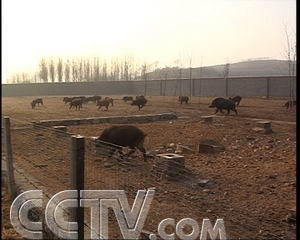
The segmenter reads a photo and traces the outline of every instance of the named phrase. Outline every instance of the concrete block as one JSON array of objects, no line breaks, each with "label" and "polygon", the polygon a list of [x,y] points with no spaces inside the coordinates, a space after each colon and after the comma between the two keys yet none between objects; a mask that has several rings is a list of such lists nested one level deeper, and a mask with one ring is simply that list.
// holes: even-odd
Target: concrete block
[{"label": "concrete block", "polygon": [[183,170],[185,170],[185,165],[184,167],[185,161],[184,156],[178,154],[170,153],[166,153],[162,154],[157,154],[158,160],[156,163],[153,167],[154,172],[156,176],[170,180],[177,180],[177,177],[181,175]]},{"label": "concrete block", "polygon": [[78,119],[65,119],[49,120],[45,120],[38,122],[33,122],[33,125],[36,124],[44,126],[58,126],[62,125],[67,126],[85,124],[91,124],[112,123],[122,124],[127,123],[143,123],[157,121],[161,121],[177,119],[176,115],[172,113],[165,113],[161,114],[154,114],[142,115],[124,116],[106,117]]}]

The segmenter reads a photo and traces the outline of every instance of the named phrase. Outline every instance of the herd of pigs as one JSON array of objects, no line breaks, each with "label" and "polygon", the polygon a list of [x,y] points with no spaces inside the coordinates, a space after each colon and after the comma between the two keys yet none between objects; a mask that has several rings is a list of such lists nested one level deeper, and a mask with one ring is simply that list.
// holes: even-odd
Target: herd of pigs
[{"label": "herd of pigs", "polygon": [[[103,100],[101,96],[92,96],[90,97],[80,96],[78,97],[64,97],[62,101],[66,104],[69,104],[69,109],[75,108],[76,110],[80,110],[84,104],[91,102],[95,103],[98,108],[98,110],[105,106],[107,112],[109,107],[110,106],[114,106],[114,100],[109,97],[105,97]],[[209,107],[212,108],[216,108],[216,114],[219,110],[223,114],[222,110],[225,109],[227,110],[229,115],[231,110],[237,114],[236,108],[239,104],[242,98],[239,96],[235,96],[237,97],[226,99],[222,98],[218,98],[214,99]],[[134,100],[132,96],[124,96],[122,101],[126,102],[130,101],[132,106],[137,106],[140,111],[147,103],[147,99],[143,96],[136,96]],[[42,97],[32,100],[31,104],[32,110],[37,106],[44,105]],[[181,104],[184,103],[188,104],[190,98],[186,96],[179,96],[178,100]]]},{"label": "herd of pigs", "polygon": [[[75,108],[76,110],[80,110],[84,104],[91,102],[95,103],[98,108],[98,110],[104,107],[108,110],[109,106],[114,106],[114,101],[113,99],[109,97],[105,97],[103,100],[101,96],[84,97],[86,96],[80,96],[78,97],[65,97],[64,96],[63,101],[65,104],[69,104],[69,109]],[[136,98],[134,101],[133,97],[128,97],[126,96],[123,98],[124,102],[131,101],[132,101],[131,105],[139,106],[138,107],[139,110],[145,106],[147,102],[146,98],[143,96],[136,96]],[[31,104],[32,109],[33,109],[37,106],[44,105],[43,103],[43,99],[41,98],[37,98],[32,101]]]},{"label": "herd of pigs", "polygon": [[[90,97],[80,96],[78,97],[64,97],[63,100],[65,104],[69,103],[69,109],[75,108],[76,110],[80,110],[84,104],[91,102],[95,103],[99,110],[103,107],[105,107],[107,112],[109,107],[110,106],[114,106],[114,100],[109,97],[102,98],[101,96],[92,96]],[[235,96],[235,97],[227,99],[219,97],[213,100],[209,108],[216,108],[215,114],[219,112],[223,113],[223,109],[227,110],[228,114],[230,114],[230,111],[234,111],[237,116],[237,112],[236,108],[240,103],[243,98],[239,96]],[[147,99],[143,96],[136,96],[135,99],[131,96],[123,96],[124,103],[125,102],[131,101],[131,105],[137,106],[140,111],[147,103]],[[37,106],[43,105],[43,98],[38,98],[31,101],[32,110]],[[188,104],[189,100],[189,96],[179,96],[178,100],[181,104],[184,103]],[[296,105],[296,100],[292,101],[287,101],[284,105],[287,109],[292,107]]]},{"label": "herd of pigs", "polygon": [[[144,140],[146,135],[143,131],[138,128],[134,126],[126,125],[122,126],[113,126],[104,130],[97,140],[102,146],[107,147],[111,147],[108,155],[112,156],[117,150],[120,154],[124,154],[121,152],[122,147],[128,147],[130,150],[125,157],[129,157],[136,149],[140,150],[143,154],[145,162],[147,159],[146,152],[144,146]],[[62,101],[66,104],[70,103],[69,104],[69,109],[72,109],[74,107],[79,110],[82,108],[82,105],[91,102],[95,103],[98,108],[105,107],[108,111],[108,107],[114,105],[114,100],[109,97],[105,97],[103,100],[101,96],[96,96],[88,97],[82,96],[80,97],[64,97]],[[235,96],[235,97],[227,99],[219,97],[213,100],[209,107],[212,108],[217,108],[215,113],[222,112],[225,108],[229,115],[231,110],[237,114],[236,108],[240,103],[243,98],[239,96]],[[145,106],[148,100],[143,96],[136,96],[135,99],[131,96],[124,96],[123,99],[124,102],[131,102],[131,105],[138,106],[139,110]],[[43,105],[43,98],[37,98],[31,102],[33,110],[36,106]],[[188,104],[190,98],[186,96],[179,96],[178,100],[181,104],[183,103]],[[284,107],[289,108],[296,105],[296,101],[289,101],[285,103]]]}]

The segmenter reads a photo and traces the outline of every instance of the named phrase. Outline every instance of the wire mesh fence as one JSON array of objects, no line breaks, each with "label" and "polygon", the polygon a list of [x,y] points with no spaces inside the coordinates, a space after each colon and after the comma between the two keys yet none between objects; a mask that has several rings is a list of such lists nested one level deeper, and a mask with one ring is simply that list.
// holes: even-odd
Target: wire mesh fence
[{"label": "wire mesh fence", "polygon": [[[101,141],[94,137],[86,137],[84,143],[84,179],[79,178],[76,182],[84,182],[83,190],[124,190],[131,208],[136,200],[138,190],[144,190],[155,189],[155,195],[143,229],[155,232],[161,220],[172,217],[177,223],[181,218],[189,217],[200,221],[205,215],[195,212],[198,204],[197,197],[202,191],[201,185],[207,184],[200,181],[200,176],[185,165],[185,157],[172,153],[158,154],[147,152],[145,160],[142,151]],[[14,119],[10,119],[14,126],[23,125],[23,128],[11,128],[11,138],[15,169],[21,169],[27,177],[37,179],[39,188],[51,196],[63,190],[72,189],[71,159],[72,153],[72,147],[71,135],[66,131],[31,123],[27,123]],[[122,235],[115,215],[110,208],[109,213],[109,237],[116,239],[121,239]],[[85,227],[85,236],[89,238],[91,230],[91,209],[84,207]]]},{"label": "wire mesh fence", "polygon": [[[207,182],[201,181],[199,176],[189,168],[185,167],[185,158],[181,155],[170,153],[156,155],[148,152],[146,161],[144,162],[143,153],[138,150],[133,150],[127,147],[119,146],[98,140],[97,138],[86,138],[85,161],[85,189],[96,190],[94,189],[109,190],[124,190],[130,206],[132,207],[137,195],[138,190],[144,190],[155,189],[155,196],[153,201],[144,226],[144,230],[155,232],[161,220],[168,218],[173,218],[177,221],[192,214],[196,220],[199,216],[195,211],[197,203],[189,198],[196,197],[204,189],[200,187]],[[109,217],[109,229],[110,237],[117,239],[122,237],[115,215],[111,211]],[[90,211],[86,210],[85,215],[86,224],[90,225]]]},{"label": "wire mesh fence", "polygon": [[16,119],[10,119],[12,126],[24,125],[20,129],[20,127],[11,128],[10,132],[11,136],[11,143],[13,151],[14,167],[16,169],[22,169],[22,171],[26,172],[26,175],[32,177],[38,185],[42,187],[47,192],[52,195],[62,190],[70,189],[70,158],[71,152],[70,135],[63,131],[33,124],[28,122],[20,121]]}]

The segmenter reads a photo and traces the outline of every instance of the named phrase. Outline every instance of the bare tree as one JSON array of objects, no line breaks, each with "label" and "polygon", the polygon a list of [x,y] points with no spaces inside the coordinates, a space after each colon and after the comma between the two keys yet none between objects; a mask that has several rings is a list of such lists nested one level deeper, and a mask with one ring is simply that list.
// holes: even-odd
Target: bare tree
[{"label": "bare tree", "polygon": [[73,60],[72,65],[72,81],[75,82],[78,80],[78,72],[77,65],[75,61],[76,60]]},{"label": "bare tree", "polygon": [[11,80],[10,81],[14,84],[18,83],[17,82],[17,78],[15,74],[11,77]]},{"label": "bare tree", "polygon": [[62,59],[60,58],[58,59],[57,68],[57,76],[58,82],[62,82],[63,76],[63,66]]},{"label": "bare tree", "polygon": [[70,64],[68,59],[65,65],[65,75],[64,73],[65,77],[65,82],[70,82]]},{"label": "bare tree", "polygon": [[107,79],[107,64],[105,60],[103,61],[102,70],[102,78],[105,82]]},{"label": "bare tree", "polygon": [[81,59],[79,60],[78,75],[79,81],[83,81],[83,60]]},{"label": "bare tree", "polygon": [[122,59],[119,65],[120,76],[120,80],[124,80],[124,67]]},{"label": "bare tree", "polygon": [[134,59],[131,57],[127,57],[127,61],[128,73],[128,80],[132,80],[132,79],[134,75]]},{"label": "bare tree", "polygon": [[123,66],[124,71],[123,76],[124,76],[124,80],[128,81],[129,79],[129,69],[127,59],[125,59],[124,64],[124,68]]},{"label": "bare tree", "polygon": [[134,63],[133,68],[133,76],[134,80],[136,80],[140,79],[140,74],[138,73],[140,73],[139,69],[140,67],[138,63]]},{"label": "bare tree", "polygon": [[91,76],[89,75],[91,75],[90,70],[90,63],[88,59],[87,59],[84,64],[84,72],[86,81],[90,81],[91,80]]},{"label": "bare tree", "polygon": [[34,83],[37,83],[38,81],[38,75],[35,71],[34,76]]},{"label": "bare tree", "polygon": [[55,69],[54,64],[52,59],[49,64],[49,68],[50,78],[52,82],[55,82]]},{"label": "bare tree", "polygon": [[43,57],[40,61],[40,70],[39,74],[40,80],[41,78],[43,82],[46,83],[48,82],[48,70],[46,61]]},{"label": "bare tree", "polygon": [[146,77],[147,67],[147,63],[144,63],[141,67],[141,80],[142,80],[146,81]]},{"label": "bare tree", "polygon": [[27,76],[25,72],[24,71],[21,75],[21,76],[22,81],[21,79],[22,83],[26,83],[27,79]]},{"label": "bare tree", "polygon": [[92,81],[93,79],[93,68],[92,64],[89,64],[89,80]]},{"label": "bare tree", "polygon": [[94,58],[94,66],[93,68],[94,72],[94,81],[99,81],[100,79],[100,71],[99,58],[97,57],[98,58]]},{"label": "bare tree", "polygon": [[111,59],[110,64],[110,65],[108,77],[109,80],[113,80],[113,62]]},{"label": "bare tree", "polygon": [[16,74],[16,83],[20,83],[21,82],[21,78],[20,74]]},{"label": "bare tree", "polygon": [[113,80],[119,80],[120,76],[120,72],[119,63],[117,59],[115,60],[114,60],[111,67],[112,69],[113,76]]},{"label": "bare tree", "polygon": [[28,73],[23,72],[21,75],[21,82],[24,83],[30,83],[31,81],[30,77]]}]

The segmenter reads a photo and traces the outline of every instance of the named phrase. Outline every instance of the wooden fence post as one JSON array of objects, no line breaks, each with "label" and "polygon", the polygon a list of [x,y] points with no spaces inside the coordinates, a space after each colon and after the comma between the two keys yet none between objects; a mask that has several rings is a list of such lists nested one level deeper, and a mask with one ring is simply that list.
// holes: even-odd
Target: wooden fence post
[{"label": "wooden fence post", "polygon": [[11,139],[10,118],[5,116],[4,119],[5,131],[5,135],[6,155],[6,164],[7,168],[8,184],[8,192],[11,199],[15,199],[16,195],[15,182],[14,175],[13,160],[13,156],[11,140]]},{"label": "wooden fence post", "polygon": [[80,190],[84,190],[84,163],[85,145],[85,141],[84,137],[80,136],[72,136],[71,151],[71,189],[73,190],[77,190],[78,192],[78,207],[74,209],[72,209],[71,215],[71,219],[76,222],[77,222],[78,226],[78,239],[84,239],[84,208],[79,207],[80,205]]}]

